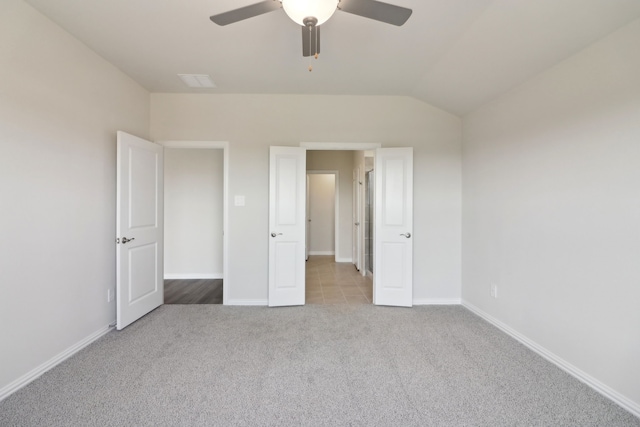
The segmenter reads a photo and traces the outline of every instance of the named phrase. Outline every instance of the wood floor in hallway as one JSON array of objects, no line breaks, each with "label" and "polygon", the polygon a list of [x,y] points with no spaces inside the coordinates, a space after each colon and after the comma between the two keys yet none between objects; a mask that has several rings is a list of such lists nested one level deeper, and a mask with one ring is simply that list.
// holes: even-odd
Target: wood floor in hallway
[{"label": "wood floor in hallway", "polygon": [[164,281],[164,304],[222,304],[223,298],[223,283],[222,279],[172,279]]}]

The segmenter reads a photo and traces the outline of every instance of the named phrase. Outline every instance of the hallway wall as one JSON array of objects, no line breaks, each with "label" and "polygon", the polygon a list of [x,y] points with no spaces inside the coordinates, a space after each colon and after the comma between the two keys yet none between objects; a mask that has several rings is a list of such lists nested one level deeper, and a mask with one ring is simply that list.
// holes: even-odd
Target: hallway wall
[{"label": "hallway wall", "polygon": [[335,175],[331,174],[317,174],[313,173],[308,175],[309,181],[309,209],[308,218],[310,219],[309,248],[309,255],[335,255],[335,230],[336,226],[335,221]]}]

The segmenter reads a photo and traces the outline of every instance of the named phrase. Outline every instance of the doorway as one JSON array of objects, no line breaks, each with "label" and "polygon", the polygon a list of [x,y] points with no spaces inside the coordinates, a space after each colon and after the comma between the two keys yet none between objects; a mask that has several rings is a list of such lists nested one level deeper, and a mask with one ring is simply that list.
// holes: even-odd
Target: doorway
[{"label": "doorway", "polygon": [[[307,241],[309,258],[306,264],[306,276],[305,302],[311,304],[336,303],[372,303],[372,276],[364,277],[366,271],[362,268],[364,261],[364,212],[362,208],[364,197],[364,187],[361,176],[364,169],[364,150],[306,150],[306,167],[309,180],[307,217],[311,229],[315,228],[316,232],[307,233]],[[335,217],[335,227],[328,226],[330,214]],[[332,186],[335,190],[332,203],[330,190]],[[333,246],[326,245],[334,234]],[[323,179],[324,189],[317,183]],[[335,177],[333,182],[327,173]],[[315,236],[321,235],[319,242]],[[322,207],[319,213],[318,204]],[[322,199],[323,194],[327,195]]]},{"label": "doorway", "polygon": [[224,231],[226,227],[226,151],[224,143],[193,143],[176,141],[165,143],[164,168],[164,209],[165,213],[164,242],[164,304],[223,304],[226,299],[225,282],[226,240]]},{"label": "doorway", "polygon": [[[317,169],[312,165],[306,163],[307,152],[315,149],[320,151],[337,150],[357,150],[368,144],[318,143],[301,143],[299,147],[271,146],[269,152],[269,293],[268,306],[273,307],[305,304],[305,217],[306,169]],[[374,268],[373,303],[377,305],[403,306],[408,307],[412,306],[413,222],[413,149],[409,147],[381,148],[377,146],[363,149],[375,148],[375,199]],[[345,252],[338,246],[339,254],[348,253],[351,269],[351,244]],[[349,179],[345,192],[349,197],[352,183]]]},{"label": "doorway", "polygon": [[[152,142],[118,130],[116,140],[117,151],[116,172],[116,276],[116,327],[119,331],[164,303],[164,177],[164,153],[166,148],[211,149],[223,149],[223,195],[222,199],[223,259],[223,276],[228,271],[229,259],[227,255],[229,244],[228,221],[228,171],[229,159],[227,142],[201,141],[174,141]],[[227,303],[229,282],[223,277],[223,303]]]}]

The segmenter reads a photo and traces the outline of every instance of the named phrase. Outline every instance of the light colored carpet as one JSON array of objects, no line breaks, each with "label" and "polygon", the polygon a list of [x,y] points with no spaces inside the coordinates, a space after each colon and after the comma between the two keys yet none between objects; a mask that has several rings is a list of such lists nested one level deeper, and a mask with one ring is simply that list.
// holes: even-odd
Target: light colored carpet
[{"label": "light colored carpet", "polygon": [[415,307],[411,309],[353,305],[313,306],[285,308],[165,305],[120,332],[112,332],[0,403],[0,426],[198,426],[203,425],[244,426],[640,426],[640,420],[538,356],[462,307]]}]

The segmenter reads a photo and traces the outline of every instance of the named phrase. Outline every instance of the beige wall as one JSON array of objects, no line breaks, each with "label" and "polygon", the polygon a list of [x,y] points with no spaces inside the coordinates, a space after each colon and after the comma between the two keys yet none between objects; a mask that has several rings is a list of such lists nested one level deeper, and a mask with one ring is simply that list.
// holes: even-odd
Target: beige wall
[{"label": "beige wall", "polygon": [[380,143],[385,147],[414,146],[414,179],[416,191],[414,205],[414,296],[418,302],[435,301],[460,301],[460,234],[461,178],[460,163],[461,121],[457,117],[407,97],[372,97],[350,96],[151,94],[151,137],[155,140],[206,140],[229,141],[229,197],[231,201],[236,194],[246,196],[246,207],[230,206],[230,265],[228,278],[230,303],[265,303],[267,299],[268,257],[268,154],[270,145],[298,146],[302,142],[359,142]]},{"label": "beige wall", "polygon": [[353,151],[317,150],[309,150],[307,153],[307,170],[333,170],[338,171],[338,193],[339,198],[338,207],[339,211],[338,250],[336,255],[336,259],[341,262],[352,262],[352,203],[353,205],[352,193]]},{"label": "beige wall", "polygon": [[[115,131],[120,130],[151,139],[225,140],[230,142],[230,200],[236,193],[247,196],[246,207],[230,207],[230,300],[239,303],[264,303],[267,297],[268,153],[269,145],[297,145],[301,142],[375,142],[386,146],[414,146],[414,257],[414,295],[417,302],[458,300],[461,295],[461,270],[465,276],[462,289],[464,301],[564,361],[640,414],[640,383],[633,374],[640,369],[639,312],[639,184],[640,94],[639,20],[620,30],[464,119],[464,207],[461,221],[461,119],[407,97],[155,94],[151,96],[133,81],[20,0],[3,0],[0,4],[0,172],[0,226],[0,316],[2,327],[2,362],[0,366],[0,399],[57,356],[106,329],[115,319],[115,302],[106,302],[106,290],[115,288]],[[489,283],[499,285],[499,299],[489,298]],[[464,261],[461,268],[461,222],[464,228]]]},{"label": "beige wall", "polygon": [[3,0],[0,5],[0,198],[2,206],[0,210],[0,329],[1,333],[0,398],[20,383],[28,373],[89,337],[106,329],[115,319],[115,302],[107,303],[107,289],[115,290],[115,233],[116,131],[121,130],[143,137],[148,137],[149,121],[149,95],[141,87],[21,0]]},{"label": "beige wall", "polygon": [[336,255],[336,242],[335,238],[336,232],[336,205],[335,201],[336,189],[336,175],[331,174],[312,173],[308,175],[308,191],[307,195],[309,202],[309,209],[307,213],[307,218],[310,219],[307,244],[310,255]]},{"label": "beige wall", "polygon": [[[464,119],[463,187],[463,297],[465,301],[510,328],[560,360],[587,380],[605,387],[640,412],[640,170],[640,24],[638,20],[605,38]],[[490,282],[498,285],[498,299],[490,297]]]},{"label": "beige wall", "polygon": [[223,270],[223,149],[190,149],[164,148],[164,272],[165,278],[222,278]]}]

